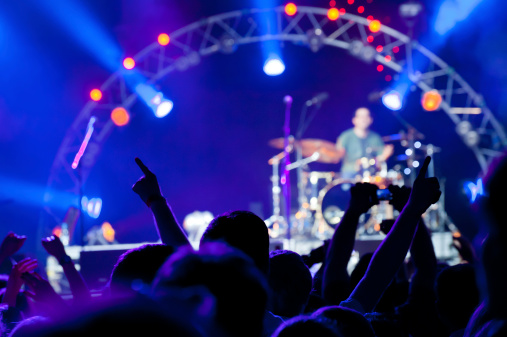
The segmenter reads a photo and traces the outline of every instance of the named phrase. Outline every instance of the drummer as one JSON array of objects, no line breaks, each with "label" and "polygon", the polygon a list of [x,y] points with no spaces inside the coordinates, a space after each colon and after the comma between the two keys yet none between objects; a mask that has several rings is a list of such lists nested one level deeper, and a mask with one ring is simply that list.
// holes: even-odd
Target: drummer
[{"label": "drummer", "polygon": [[[363,175],[368,168],[376,166],[377,170],[393,153],[393,145],[385,145],[379,134],[369,129],[373,121],[369,110],[364,107],[356,109],[352,122],[354,127],[341,133],[337,140],[336,146],[337,150],[338,161],[342,160],[341,171],[342,178],[352,179],[358,175]],[[376,160],[372,166],[371,159]]]}]

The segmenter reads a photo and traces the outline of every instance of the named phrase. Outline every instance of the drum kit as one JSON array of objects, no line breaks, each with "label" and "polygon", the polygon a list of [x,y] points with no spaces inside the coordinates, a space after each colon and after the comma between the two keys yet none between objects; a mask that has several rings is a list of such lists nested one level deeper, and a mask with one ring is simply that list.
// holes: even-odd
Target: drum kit
[{"label": "drum kit", "polygon": [[[433,145],[423,145],[420,141],[424,136],[409,129],[408,133],[402,132],[381,138],[386,143],[393,143],[398,142],[405,151],[403,155],[393,156],[399,162],[389,170],[386,163],[378,163],[372,158],[363,157],[359,161],[362,168],[354,178],[343,177],[339,172],[331,171],[311,171],[309,164],[313,162],[329,164],[337,164],[340,158],[335,143],[326,140],[308,138],[295,141],[291,136],[288,143],[288,149],[283,148],[286,143],[284,138],[273,139],[268,142],[268,146],[284,151],[272,157],[269,162],[273,170],[272,178],[273,214],[266,222],[272,238],[282,238],[287,236],[287,228],[291,228],[290,236],[311,236],[322,240],[330,238],[344,214],[350,198],[350,187],[357,182],[368,182],[376,185],[381,189],[387,189],[389,185],[411,185],[415,177],[415,169],[423,158],[441,150]],[[287,225],[286,217],[281,216],[282,197],[279,170],[279,165],[284,157],[291,152],[296,152],[298,159],[285,168],[289,170],[297,169],[298,208],[290,220],[292,226]],[[360,218],[358,238],[362,236],[380,236],[380,224],[383,220],[392,219],[397,215],[387,200],[383,200]],[[433,166],[429,168],[430,174],[435,174]]]}]

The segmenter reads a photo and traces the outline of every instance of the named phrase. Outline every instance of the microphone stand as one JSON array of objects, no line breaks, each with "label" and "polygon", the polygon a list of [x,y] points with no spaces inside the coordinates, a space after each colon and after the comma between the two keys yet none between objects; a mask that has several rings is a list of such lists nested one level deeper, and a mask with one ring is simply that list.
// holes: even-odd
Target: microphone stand
[{"label": "microphone stand", "polygon": [[285,112],[284,135],[284,151],[285,159],[284,172],[282,176],[283,193],[285,201],[285,213],[287,224],[287,233],[286,237],[289,243],[291,238],[291,223],[290,218],[291,210],[290,175],[289,168],[290,162],[289,149],[290,127],[290,113],[292,102],[292,97],[288,95],[284,97],[284,101],[286,105]]}]

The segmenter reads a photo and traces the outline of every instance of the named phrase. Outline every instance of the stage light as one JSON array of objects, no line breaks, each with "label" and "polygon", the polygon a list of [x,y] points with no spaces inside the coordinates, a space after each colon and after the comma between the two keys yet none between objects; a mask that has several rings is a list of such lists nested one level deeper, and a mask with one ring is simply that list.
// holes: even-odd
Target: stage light
[{"label": "stage light", "polygon": [[368,21],[373,21],[373,19],[374,19],[372,15],[369,15],[367,18]]},{"label": "stage light", "polygon": [[169,44],[170,40],[170,38],[168,34],[162,33],[158,35],[158,42],[161,46],[165,46]]},{"label": "stage light", "polygon": [[411,149],[406,149],[405,152],[406,156],[411,156],[413,154],[413,150]]},{"label": "stage light", "polygon": [[419,148],[422,146],[421,142],[417,141],[414,143],[414,148],[418,149]]},{"label": "stage light", "polygon": [[388,62],[389,62],[393,59],[392,58],[390,55],[386,55],[385,57],[385,61]]},{"label": "stage light", "polygon": [[400,110],[402,107],[402,102],[400,94],[396,91],[392,90],[382,96],[382,102],[387,108],[391,110],[396,111]]},{"label": "stage light", "polygon": [[340,14],[338,10],[339,9],[334,8],[330,8],[327,13],[328,20],[335,21],[339,18]]},{"label": "stage light", "polygon": [[352,5],[354,2],[354,0],[349,0],[347,1],[349,5]]},{"label": "stage light", "polygon": [[469,199],[470,203],[474,203],[477,198],[477,197],[485,195],[484,194],[484,190],[483,183],[482,179],[479,178],[476,183],[472,182],[465,182],[464,187],[465,192],[467,196]]},{"label": "stage light", "polygon": [[128,57],[123,60],[123,66],[128,70],[130,70],[134,68],[135,66],[135,62],[133,58]]},{"label": "stage light", "polygon": [[285,13],[290,16],[292,16],[296,14],[297,12],[297,6],[293,3],[287,3],[285,7]]},{"label": "stage light", "polygon": [[377,52],[379,52],[379,53],[383,51],[383,46],[379,45],[376,47]]},{"label": "stage light", "polygon": [[324,37],[323,33],[321,29],[311,29],[307,31],[307,33],[308,45],[313,52],[316,52],[320,50],[324,42]]},{"label": "stage light", "polygon": [[370,31],[374,33],[379,32],[381,28],[381,24],[379,20],[374,20],[370,22],[369,27]]},{"label": "stage light", "polygon": [[285,69],[285,66],[283,62],[279,57],[275,55],[270,55],[264,64],[263,69],[266,75],[271,76],[277,76],[283,73]]},{"label": "stage light", "polygon": [[331,0],[329,3],[330,8],[331,7],[335,7],[336,5],[336,1],[335,0]]},{"label": "stage light", "polygon": [[415,168],[419,167],[420,164],[419,161],[413,161],[412,166]]},{"label": "stage light", "polygon": [[375,49],[369,45],[365,45],[362,41],[356,40],[352,41],[349,45],[349,50],[350,54],[366,62],[367,63],[371,63],[375,57],[376,53]]},{"label": "stage light", "polygon": [[98,89],[94,89],[90,91],[90,98],[94,101],[99,101],[102,97],[102,92]]},{"label": "stage light", "polygon": [[405,168],[404,171],[405,176],[406,175],[410,175],[411,173],[411,169],[409,168]]},{"label": "stage light", "polygon": [[386,75],[385,77],[385,81],[390,82],[392,80],[392,76],[390,75]]},{"label": "stage light", "polygon": [[233,36],[228,33],[224,33],[220,38],[219,42],[220,50],[222,53],[226,54],[230,54],[236,51],[238,47],[237,41]]},{"label": "stage light", "polygon": [[89,199],[85,196],[83,196],[81,200],[81,202],[82,210],[91,217],[95,219],[99,217],[102,207],[102,199],[100,198],[93,198]]},{"label": "stage light", "polygon": [[359,6],[358,9],[358,13],[360,14],[364,13],[364,6]]},{"label": "stage light", "polygon": [[394,46],[392,50],[393,52],[394,53],[398,53],[399,52],[399,48],[400,47],[396,46],[395,47]]},{"label": "stage light", "polygon": [[399,15],[404,18],[407,19],[412,19],[416,17],[421,13],[422,9],[423,9],[421,4],[417,2],[411,1],[408,2],[400,5],[399,8]]},{"label": "stage light", "polygon": [[339,10],[339,14],[342,15],[344,15],[346,13],[346,9],[344,8],[340,8]]},{"label": "stage light", "polygon": [[118,126],[123,126],[127,124],[128,124],[130,118],[129,114],[125,108],[121,107],[116,107],[118,108],[113,109],[111,113],[111,118],[114,124]]},{"label": "stage light", "polygon": [[380,72],[382,72],[384,70],[384,66],[382,65],[378,65],[377,67],[377,71]]},{"label": "stage light", "polygon": [[115,239],[115,231],[111,224],[108,222],[104,222],[101,226],[102,234],[105,240],[110,243],[113,243]]},{"label": "stage light", "polygon": [[432,91],[425,92],[421,101],[422,106],[424,110],[429,111],[434,111],[438,109],[439,108],[442,101],[442,97],[439,92],[435,90],[430,90]]},{"label": "stage light", "polygon": [[173,102],[170,100],[164,100],[158,105],[155,111],[155,116],[159,118],[162,118],[169,114],[173,108]]},{"label": "stage light", "polygon": [[370,36],[367,37],[367,42],[372,43],[374,39],[374,37],[370,35]]}]

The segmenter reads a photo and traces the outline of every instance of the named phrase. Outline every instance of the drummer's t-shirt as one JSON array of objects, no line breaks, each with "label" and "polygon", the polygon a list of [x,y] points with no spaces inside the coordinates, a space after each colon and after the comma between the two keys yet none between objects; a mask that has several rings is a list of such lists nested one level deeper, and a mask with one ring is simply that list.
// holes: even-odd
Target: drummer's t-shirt
[{"label": "drummer's t-shirt", "polygon": [[360,138],[354,133],[353,128],[345,131],[338,137],[338,141],[345,150],[345,155],[342,161],[341,171],[342,175],[351,177],[358,173],[356,165],[357,160],[363,157],[373,158],[381,154],[384,148],[384,144],[379,134],[378,134],[370,130],[365,138]]}]

